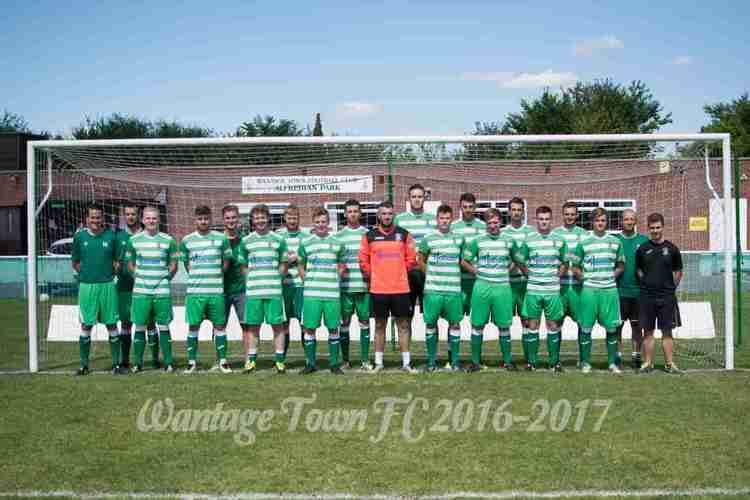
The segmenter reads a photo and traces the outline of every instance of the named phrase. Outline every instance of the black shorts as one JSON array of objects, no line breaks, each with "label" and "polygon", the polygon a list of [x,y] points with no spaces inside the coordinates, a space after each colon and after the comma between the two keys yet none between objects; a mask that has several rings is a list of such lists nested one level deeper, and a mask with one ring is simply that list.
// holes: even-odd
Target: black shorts
[{"label": "black shorts", "polygon": [[624,322],[628,320],[632,322],[639,322],[639,298],[628,297],[624,297],[620,296],[619,300],[620,302],[620,316],[622,321]]},{"label": "black shorts", "polygon": [[645,331],[653,331],[657,326],[661,330],[671,330],[682,325],[677,301],[675,296],[656,298],[641,295],[639,304],[640,312],[640,326]]},{"label": "black shorts", "polygon": [[370,293],[370,312],[371,316],[377,319],[387,319],[390,315],[396,318],[411,318],[413,314],[413,310],[410,299],[410,294],[406,293],[396,294],[380,294]]},{"label": "black shorts", "polygon": [[408,272],[408,278],[410,290],[409,296],[412,309],[419,303],[421,307],[423,300],[425,281],[425,275],[420,269],[414,269]]}]

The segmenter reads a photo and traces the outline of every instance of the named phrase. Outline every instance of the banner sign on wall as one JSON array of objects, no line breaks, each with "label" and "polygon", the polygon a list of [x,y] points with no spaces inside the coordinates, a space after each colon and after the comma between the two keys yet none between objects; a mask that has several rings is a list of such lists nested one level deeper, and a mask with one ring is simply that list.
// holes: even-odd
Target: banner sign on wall
[{"label": "banner sign on wall", "polygon": [[327,193],[373,193],[373,176],[250,176],[242,178],[242,194],[304,194]]}]

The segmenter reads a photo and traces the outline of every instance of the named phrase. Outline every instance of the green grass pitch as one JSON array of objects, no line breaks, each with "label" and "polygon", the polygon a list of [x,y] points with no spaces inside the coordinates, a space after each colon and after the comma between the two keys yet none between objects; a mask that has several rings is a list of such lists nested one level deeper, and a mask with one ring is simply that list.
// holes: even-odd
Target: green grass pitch
[{"label": "green grass pitch", "polygon": [[[592,492],[636,492],[654,488],[653,497],[686,493],[683,498],[710,498],[712,489],[750,498],[750,435],[747,420],[750,408],[750,371],[692,371],[682,377],[664,374],[610,376],[601,371],[585,377],[573,370],[575,346],[565,345],[567,373],[555,378],[544,369],[536,373],[506,373],[492,369],[476,374],[406,375],[395,371],[381,375],[349,374],[337,378],[325,372],[304,377],[294,373],[301,364],[301,349],[294,345],[290,374],[279,376],[270,370],[268,345],[262,353],[262,371],[253,375],[232,374],[168,375],[149,370],[137,376],[114,376],[101,372],[85,378],[69,377],[77,363],[77,346],[65,344],[46,348],[43,367],[63,374],[0,375],[0,493],[74,493],[96,496],[97,492],[228,495],[244,493],[314,494],[391,495],[415,496],[503,492]],[[4,322],[0,370],[23,369],[25,362],[25,304],[20,301],[0,301],[0,314]],[[103,370],[108,363],[108,347],[100,342],[96,346],[94,367]],[[748,342],[736,354],[738,368],[750,368]],[[488,365],[496,364],[498,346],[485,344]],[[205,368],[209,365],[213,349],[206,342],[200,346]],[[231,344],[233,366],[240,368],[240,345]],[[388,347],[387,362],[395,368],[399,358]],[[605,367],[601,345],[595,358],[598,369]],[[299,420],[293,425],[294,404],[314,400],[299,407]],[[388,400],[394,404],[389,426],[385,424]],[[184,346],[177,345],[178,364],[184,362]],[[421,346],[416,346],[417,364],[423,360]],[[154,413],[155,404],[163,409],[160,416]]]}]

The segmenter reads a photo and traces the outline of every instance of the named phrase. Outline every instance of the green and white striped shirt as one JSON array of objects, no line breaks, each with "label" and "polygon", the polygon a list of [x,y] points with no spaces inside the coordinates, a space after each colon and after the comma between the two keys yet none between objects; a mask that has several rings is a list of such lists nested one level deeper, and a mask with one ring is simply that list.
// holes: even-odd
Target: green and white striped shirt
[{"label": "green and white striped shirt", "polygon": [[187,295],[223,295],[224,291],[223,280],[223,261],[232,258],[231,247],[225,234],[210,230],[207,234],[203,235],[197,232],[190,233],[183,238],[180,244],[180,256],[182,261],[189,264],[189,273]]},{"label": "green and white striped shirt", "polygon": [[160,232],[152,236],[144,230],[130,237],[127,243],[124,257],[124,261],[133,261],[135,266],[133,294],[140,295],[170,296],[171,292],[169,271],[170,263],[175,262],[179,256],[175,239],[168,234]]},{"label": "green and white striped shirt", "polygon": [[247,297],[260,299],[265,298],[282,298],[282,277],[279,271],[279,267],[281,263],[287,262],[286,241],[279,235],[271,232],[261,235],[254,231],[241,240],[238,258],[240,264],[247,267],[247,271],[245,287],[245,293]]},{"label": "green and white striped shirt", "polygon": [[435,214],[424,212],[417,214],[409,211],[397,214],[394,221],[397,227],[401,227],[409,232],[417,245],[418,245],[424,236],[436,229],[436,218]]},{"label": "green and white striped shirt", "polygon": [[289,266],[289,270],[283,281],[283,286],[288,286],[299,287],[303,286],[301,278],[299,277],[296,259],[301,241],[304,236],[301,231],[291,232],[285,227],[277,229],[276,233],[284,239],[286,244],[288,260],[292,262]]},{"label": "green and white striped shirt", "polygon": [[[589,231],[575,225],[572,229],[568,229],[564,226],[554,228],[552,232],[565,240],[568,248],[568,254],[567,261],[570,262],[578,245],[581,240],[589,235]],[[567,272],[562,276],[560,278],[560,285],[576,285],[580,286],[580,282],[569,267]]]},{"label": "green and white striped shirt", "polygon": [[363,235],[367,232],[367,229],[361,226],[355,229],[353,229],[347,226],[334,235],[344,247],[344,256],[343,261],[346,265],[348,272],[341,280],[341,291],[348,293],[357,293],[366,292],[368,288],[361,271],[358,258]]},{"label": "green and white striped shirt", "polygon": [[463,258],[473,264],[477,270],[476,279],[494,283],[509,283],[509,268],[511,261],[516,259],[519,247],[515,240],[509,235],[502,233],[496,236],[486,233],[476,237],[465,245]]},{"label": "green and white striped shirt", "polygon": [[463,250],[463,238],[451,232],[443,233],[436,230],[424,236],[418,245],[418,252],[424,256],[427,265],[424,292],[450,295],[461,294],[461,277],[460,260]]},{"label": "green and white striped shirt", "polygon": [[587,287],[603,289],[616,287],[616,283],[614,273],[617,263],[625,261],[621,241],[614,236],[607,234],[598,238],[593,232],[580,241],[574,255],[574,263],[583,270],[583,286]]},{"label": "green and white striped shirt", "polygon": [[564,239],[552,232],[546,235],[536,232],[528,235],[521,248],[521,257],[520,262],[528,268],[528,276],[527,293],[538,295],[552,295],[559,294],[560,284],[558,273],[560,265],[567,261],[568,257],[567,245]]},{"label": "green and white striped shirt", "polygon": [[[536,232],[534,228],[526,224],[524,224],[518,228],[509,225],[502,229],[502,233],[512,236],[516,242],[520,247],[526,239],[529,234]],[[526,276],[518,269],[514,269],[510,274],[510,283],[522,283],[527,280]]]},{"label": "green and white striped shirt", "polygon": [[[482,234],[486,234],[486,225],[481,219],[474,218],[471,222],[467,222],[463,219],[455,221],[451,224],[451,232],[462,236],[464,240],[464,245],[468,245],[472,241]],[[475,275],[469,273],[462,269],[461,275],[462,281],[472,281],[475,279]]]},{"label": "green and white striped shirt", "polygon": [[324,300],[340,300],[340,285],[338,269],[338,263],[343,261],[344,248],[337,238],[332,235],[321,237],[317,235],[305,237],[300,244],[298,252],[300,263],[305,269],[304,292],[303,299],[314,298]]}]

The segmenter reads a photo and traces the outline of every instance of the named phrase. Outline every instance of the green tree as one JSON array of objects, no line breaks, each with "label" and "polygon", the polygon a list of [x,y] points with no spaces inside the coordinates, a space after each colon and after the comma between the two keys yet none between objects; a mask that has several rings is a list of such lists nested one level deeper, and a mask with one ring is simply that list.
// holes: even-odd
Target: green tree
[{"label": "green tree", "polygon": [[251,121],[243,122],[237,130],[237,135],[247,137],[289,137],[302,136],[304,131],[295,121],[286,119],[278,119],[269,115],[264,116],[256,115]]},{"label": "green tree", "polygon": [[28,122],[21,116],[6,110],[4,110],[0,119],[0,133],[31,133]]},{"label": "green tree", "polygon": [[213,130],[199,126],[183,124],[176,121],[159,120],[155,122],[132,115],[113,113],[112,115],[101,117],[95,119],[87,116],[81,124],[73,128],[72,134],[75,139],[117,139],[140,138],[177,138],[200,137],[210,137],[214,135]]},{"label": "green tree", "polygon": [[322,136],[324,135],[322,125],[320,114],[321,113],[316,113],[315,122],[312,134],[312,136]]},{"label": "green tree", "polygon": [[[750,99],[747,92],[738,98],[726,103],[720,103],[704,106],[704,112],[710,117],[710,122],[701,128],[701,132],[710,133],[731,133],[732,154],[736,157],[750,157]],[[712,156],[717,156],[721,153],[719,147],[715,146],[711,152]]]}]

